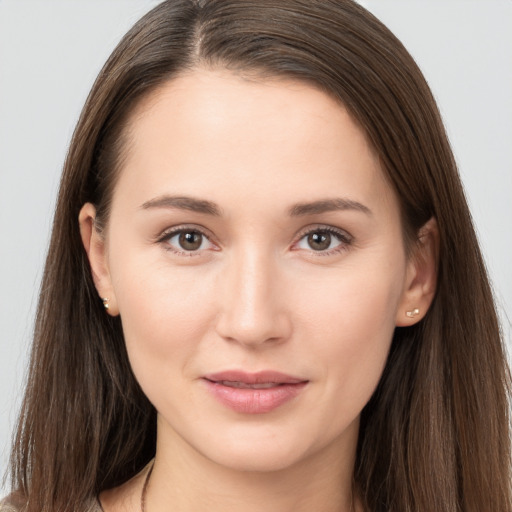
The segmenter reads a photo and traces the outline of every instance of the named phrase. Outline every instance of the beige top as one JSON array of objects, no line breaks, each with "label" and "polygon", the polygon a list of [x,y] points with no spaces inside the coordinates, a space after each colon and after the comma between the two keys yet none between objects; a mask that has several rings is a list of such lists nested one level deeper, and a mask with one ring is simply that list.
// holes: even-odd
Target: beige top
[{"label": "beige top", "polygon": [[[22,512],[24,505],[24,499],[18,494],[12,494],[0,501],[0,512]],[[90,504],[84,510],[87,512],[103,512],[101,507],[97,499],[92,499]]]},{"label": "beige top", "polygon": [[[153,458],[139,473],[117,488],[110,490],[115,491],[123,488],[126,493],[126,487],[130,487],[130,493],[135,493],[139,497],[141,492],[144,493],[144,489],[147,484],[154,462]],[[0,501],[0,512],[23,512],[26,500],[21,493],[12,493],[8,496]],[[92,497],[89,503],[84,504],[83,512],[104,512],[104,511],[97,497]],[[102,500],[107,500],[103,503],[109,508],[108,491],[106,491],[107,496],[102,495]]]}]

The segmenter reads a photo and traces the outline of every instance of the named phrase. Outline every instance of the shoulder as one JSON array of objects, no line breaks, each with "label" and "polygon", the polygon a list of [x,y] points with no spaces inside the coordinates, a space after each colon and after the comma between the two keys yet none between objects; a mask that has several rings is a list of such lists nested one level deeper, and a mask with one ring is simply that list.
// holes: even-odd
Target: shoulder
[{"label": "shoulder", "polygon": [[[13,493],[0,501],[0,512],[23,512],[26,503],[26,499],[19,493]],[[90,503],[88,503],[85,509],[88,512],[103,512],[98,500],[96,499],[91,499]]]},{"label": "shoulder", "polygon": [[12,493],[0,501],[0,512],[19,512],[23,510],[25,503],[25,499],[21,493]]}]

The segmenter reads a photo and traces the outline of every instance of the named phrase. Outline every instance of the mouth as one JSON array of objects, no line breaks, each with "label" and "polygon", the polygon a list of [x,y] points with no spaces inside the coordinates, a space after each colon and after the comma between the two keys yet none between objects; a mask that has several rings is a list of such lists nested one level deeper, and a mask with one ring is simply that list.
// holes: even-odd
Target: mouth
[{"label": "mouth", "polygon": [[298,396],[310,381],[304,379],[273,371],[264,371],[256,373],[249,373],[236,370],[207,375],[203,377],[208,390],[217,401],[238,413],[251,414],[267,413],[283,405]]},{"label": "mouth", "polygon": [[235,381],[228,381],[225,380],[221,381],[210,381],[215,382],[224,386],[236,388],[241,389],[268,389],[279,386],[286,385],[282,383],[272,382],[257,384],[249,384],[245,382]]},{"label": "mouth", "polygon": [[211,374],[205,375],[204,379],[214,382],[231,384],[236,383],[249,386],[262,385],[269,387],[286,384],[296,384],[308,381],[305,379],[289,375],[278,371],[267,370],[254,373],[251,373],[239,370],[229,370]]}]

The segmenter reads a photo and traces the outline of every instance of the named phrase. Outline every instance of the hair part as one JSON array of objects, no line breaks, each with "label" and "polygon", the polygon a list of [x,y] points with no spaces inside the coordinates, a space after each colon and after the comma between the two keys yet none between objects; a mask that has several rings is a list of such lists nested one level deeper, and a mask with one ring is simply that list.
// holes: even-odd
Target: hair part
[{"label": "hair part", "polygon": [[12,486],[27,498],[27,511],[86,510],[85,504],[100,491],[118,485],[136,473],[155,455],[156,414],[133,376],[124,344],[120,319],[106,316],[96,291],[79,234],[78,213],[83,204],[90,201],[97,207],[97,230],[108,229],[108,217],[116,178],[129,151],[129,120],[142,100],[163,84],[182,73],[201,67],[220,68],[264,78],[288,78],[312,84],[341,102],[359,124],[381,160],[382,167],[400,202],[405,240],[416,240],[421,227],[433,216],[437,221],[440,239],[437,295],[426,317],[415,326],[396,329],[388,361],[377,390],[363,410],[354,479],[367,511],[505,512],[512,511],[509,426],[509,375],[488,279],[450,146],[435,101],[423,76],[410,55],[392,33],[362,7],[349,0],[177,0],[163,2],[147,14],[126,34],[99,74],[81,114],[65,161],[49,251],[41,288],[28,383],[11,460]]}]

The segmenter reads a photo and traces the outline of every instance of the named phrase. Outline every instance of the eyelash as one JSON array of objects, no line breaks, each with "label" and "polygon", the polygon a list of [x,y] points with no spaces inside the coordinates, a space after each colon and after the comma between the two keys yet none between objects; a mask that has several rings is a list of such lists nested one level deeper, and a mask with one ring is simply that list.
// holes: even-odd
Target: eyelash
[{"label": "eyelash", "polygon": [[181,226],[177,226],[163,232],[157,239],[157,243],[161,243],[166,250],[178,255],[188,257],[199,256],[203,251],[199,250],[193,251],[180,250],[170,245],[168,241],[178,234],[187,233],[197,233],[203,237],[211,244],[213,244],[209,236],[205,233],[203,229],[197,226],[191,226],[183,225]]},{"label": "eyelash", "polygon": [[[293,247],[298,245],[304,238],[313,234],[318,233],[333,235],[337,238],[340,243],[335,247],[329,250],[317,250],[309,249],[310,253],[316,256],[329,256],[346,251],[353,242],[353,237],[343,230],[338,229],[331,226],[321,225],[316,225],[301,232],[296,242],[293,243],[292,250],[301,250]],[[162,244],[166,250],[178,255],[188,257],[199,256],[205,250],[180,250],[170,245],[168,241],[178,234],[187,233],[197,233],[206,239],[210,244],[215,245],[204,231],[204,229],[196,226],[190,226],[184,225],[174,227],[164,232],[157,238],[156,242]]]},{"label": "eyelash", "polygon": [[329,250],[322,250],[316,251],[312,249],[308,249],[310,253],[316,256],[331,256],[346,251],[353,242],[353,237],[343,230],[338,229],[331,226],[321,225],[317,225],[311,228],[308,228],[300,234],[297,241],[292,245],[295,246],[306,237],[316,233],[326,233],[330,235],[334,235],[340,243],[335,247]]}]

